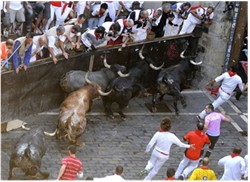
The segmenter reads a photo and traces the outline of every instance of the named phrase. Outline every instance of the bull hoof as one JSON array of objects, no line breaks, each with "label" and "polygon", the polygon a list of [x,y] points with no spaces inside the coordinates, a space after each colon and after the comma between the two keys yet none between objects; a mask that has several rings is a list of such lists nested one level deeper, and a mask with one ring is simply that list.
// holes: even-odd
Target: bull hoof
[{"label": "bull hoof", "polygon": [[157,112],[157,108],[156,107],[152,107],[152,111],[153,113]]},{"label": "bull hoof", "polygon": [[178,116],[179,116],[179,111],[175,112],[175,115]]},{"label": "bull hoof", "polygon": [[110,119],[114,119],[116,117],[113,115],[108,115],[108,116]]},{"label": "bull hoof", "polygon": [[120,118],[124,121],[127,119],[125,118],[127,117],[123,116]]}]

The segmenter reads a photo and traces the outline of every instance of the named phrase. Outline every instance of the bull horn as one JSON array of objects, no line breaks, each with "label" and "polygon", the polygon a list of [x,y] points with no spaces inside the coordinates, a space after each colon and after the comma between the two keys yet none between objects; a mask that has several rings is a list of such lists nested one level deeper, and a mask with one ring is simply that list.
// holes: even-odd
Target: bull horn
[{"label": "bull horn", "polygon": [[121,77],[127,77],[131,74],[128,74],[130,73],[124,74],[120,71],[118,71],[117,74]]},{"label": "bull horn", "polygon": [[157,67],[156,67],[151,63],[150,62],[150,67],[155,70],[160,70],[164,65],[164,61],[163,64],[161,66]]},{"label": "bull horn", "polygon": [[201,65],[202,63],[202,61],[201,61],[197,63],[195,61],[191,60],[190,59],[190,63],[194,65]]},{"label": "bull horn", "polygon": [[180,57],[184,59],[185,58],[184,54],[186,50],[185,48],[185,50],[181,52]]},{"label": "bull horn", "polygon": [[25,124],[27,124],[23,122],[21,127],[26,130],[30,130],[30,128],[26,127]]},{"label": "bull horn", "polygon": [[112,66],[108,64],[106,58],[106,54],[104,59],[104,61],[103,59],[104,65],[105,67],[110,69],[111,67]]},{"label": "bull horn", "polygon": [[90,72],[86,72],[85,77],[86,82],[89,84],[93,84],[93,82],[88,79],[88,73]]},{"label": "bull horn", "polygon": [[142,52],[144,48],[145,45],[144,44],[139,52],[139,55],[142,60],[146,59],[145,58],[142,54]]},{"label": "bull horn", "polygon": [[57,131],[57,127],[56,130],[52,133],[51,133],[44,131],[44,134],[47,136],[55,136],[55,135]]},{"label": "bull horn", "polygon": [[112,92],[112,88],[109,92],[104,93],[106,92],[104,92],[100,89],[98,89],[98,93],[102,96],[106,96],[108,95]]}]

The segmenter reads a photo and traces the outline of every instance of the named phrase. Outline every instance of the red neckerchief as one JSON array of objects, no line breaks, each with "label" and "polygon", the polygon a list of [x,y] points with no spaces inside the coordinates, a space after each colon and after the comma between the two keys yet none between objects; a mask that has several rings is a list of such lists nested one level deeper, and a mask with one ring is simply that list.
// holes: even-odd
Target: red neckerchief
[{"label": "red neckerchief", "polygon": [[220,87],[212,88],[210,88],[206,87],[207,90],[210,91],[210,94],[213,95],[217,96],[218,91]]},{"label": "red neckerchief", "polygon": [[96,38],[97,41],[100,37],[100,35],[96,33],[96,29],[94,32],[94,34]]},{"label": "red neckerchief", "polygon": [[229,76],[231,77],[237,74],[237,73],[232,71],[228,71]]},{"label": "red neckerchief", "polygon": [[123,19],[123,24],[125,28],[127,28],[126,24],[127,20],[128,19]]},{"label": "red neckerchief", "polygon": [[195,133],[197,133],[199,135],[204,135],[204,132],[197,129],[196,128]]},{"label": "red neckerchief", "polygon": [[233,158],[237,156],[240,156],[240,154],[232,153],[231,156]]},{"label": "red neckerchief", "polygon": [[165,130],[160,129],[159,132],[167,132],[169,131]]},{"label": "red neckerchief", "polygon": [[166,180],[174,180],[174,177],[168,177],[166,178],[164,179]]},{"label": "red neckerchief", "polygon": [[52,5],[57,7],[61,7],[61,1],[51,1],[51,3]]},{"label": "red neckerchief", "polygon": [[61,14],[62,16],[64,12],[69,3],[65,2],[64,3],[63,8]]}]

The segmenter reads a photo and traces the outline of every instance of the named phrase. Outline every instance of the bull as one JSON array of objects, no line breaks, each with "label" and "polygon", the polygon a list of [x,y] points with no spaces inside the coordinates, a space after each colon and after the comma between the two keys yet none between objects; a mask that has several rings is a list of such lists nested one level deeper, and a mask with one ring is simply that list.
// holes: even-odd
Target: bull
[{"label": "bull", "polygon": [[203,63],[201,62],[197,63],[184,57],[182,51],[181,57],[185,58],[183,59],[176,65],[171,66],[160,71],[157,81],[157,87],[156,92],[153,93],[153,97],[152,102],[153,103],[152,108],[152,112],[156,112],[157,110],[156,105],[156,101],[157,93],[161,94],[160,95],[159,100],[163,100],[163,98],[165,94],[173,96],[174,100],[174,109],[177,116],[179,113],[179,111],[177,106],[177,102],[180,100],[183,107],[184,109],[187,105],[186,100],[184,96],[180,93],[186,86],[187,80],[190,76],[191,73],[193,77],[195,75],[193,74],[196,70],[195,66],[196,67],[201,64]]},{"label": "bull", "polygon": [[159,70],[163,67],[164,63],[161,66],[157,67],[153,65],[152,60],[149,56],[145,58],[142,54],[143,46],[139,53],[141,60],[135,63],[129,70],[129,76],[127,77],[118,77],[113,80],[108,89],[108,90],[112,89],[110,94],[106,94],[106,96],[102,96],[103,103],[106,115],[111,118],[113,119],[114,117],[113,113],[111,109],[111,104],[116,103],[119,105],[118,112],[122,119],[125,120],[126,116],[124,115],[123,110],[126,106],[128,106],[130,99],[131,99],[139,94],[143,89],[143,83],[146,82],[145,79],[148,75],[151,69],[155,70]]},{"label": "bull", "polygon": [[[107,61],[105,56],[104,63],[105,68],[103,68],[97,71],[91,72],[89,74],[89,79],[98,84],[103,89],[101,90],[105,90],[110,83],[110,81],[116,78],[118,76],[125,77],[129,76],[126,74],[122,74],[126,71],[126,67],[118,64],[108,65]],[[86,82],[85,78],[86,72],[84,71],[78,71],[74,70],[76,71],[71,71],[64,74],[60,80],[60,85],[63,91],[67,93],[69,93],[75,91],[88,83]]]},{"label": "bull", "polygon": [[46,148],[45,136],[42,130],[41,129],[37,129],[35,130],[30,130],[29,132],[22,135],[15,145],[13,151],[12,151],[9,163],[9,175],[8,179],[12,179],[16,176],[14,175],[13,174],[13,169],[16,168],[20,168],[25,174],[22,179],[39,180],[43,179],[47,179],[49,177],[49,173],[40,171],[41,163],[41,161],[46,151],[47,146]]},{"label": "bull", "polygon": [[52,136],[56,135],[56,138],[60,140],[68,138],[71,142],[78,146],[85,146],[84,142],[80,142],[80,138],[84,132],[87,123],[86,114],[86,113],[90,111],[93,99],[98,98],[99,94],[106,95],[101,91],[101,87],[97,84],[93,82],[91,82],[88,78],[88,72],[85,76],[85,80],[90,84],[88,84],[73,92],[69,94],[69,96],[64,100],[60,106],[60,110],[58,120],[57,128],[56,128],[55,132],[51,133],[45,132],[46,135]]}]

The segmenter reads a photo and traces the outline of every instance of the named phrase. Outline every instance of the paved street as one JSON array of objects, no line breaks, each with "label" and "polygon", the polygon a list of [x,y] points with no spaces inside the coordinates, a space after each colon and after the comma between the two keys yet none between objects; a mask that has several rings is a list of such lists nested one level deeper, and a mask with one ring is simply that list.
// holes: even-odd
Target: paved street
[{"label": "paved street", "polygon": [[[172,120],[172,131],[181,139],[187,132],[195,129],[196,125],[195,115],[201,111],[207,103],[211,102],[214,97],[205,92],[199,90],[191,91],[184,91],[187,100],[188,108],[182,109],[179,102],[180,114],[177,118],[172,112],[162,112],[152,113],[146,108],[145,103],[151,103],[151,96],[143,98],[136,98],[131,101],[128,108],[124,109],[127,116],[127,121],[122,121],[118,115],[113,121],[104,115],[102,103],[100,99],[94,101],[92,111],[88,115],[88,121],[86,130],[82,138],[86,146],[78,149],[77,155],[83,163],[84,173],[84,178],[88,176],[98,177],[102,177],[113,174],[116,165],[120,165],[124,166],[124,178],[128,180],[139,180],[137,173],[144,168],[152,152],[146,155],[144,153],[147,144],[155,132],[158,130],[161,119],[166,116],[170,116]],[[238,132],[242,130],[247,131],[247,97],[244,96],[237,102],[233,96],[229,102],[223,105],[220,111],[225,112],[233,119],[233,123],[222,123],[221,136],[211,156],[211,168],[215,170],[218,178],[222,176],[223,169],[217,166],[217,160],[224,156],[229,155],[233,146],[238,145],[243,149],[242,156],[245,156],[247,152],[247,137],[243,136]],[[50,175],[49,179],[56,179],[61,163],[61,158],[66,155],[66,149],[69,143],[65,142],[59,142],[53,137],[46,137],[48,146],[46,154],[43,158],[42,163],[42,171],[49,171]],[[1,135],[2,148],[1,151],[1,179],[6,181],[8,174],[8,165],[11,149],[17,140],[25,131],[20,128]],[[54,110],[27,117],[24,121],[27,122],[27,127],[37,128],[41,127],[50,132],[55,131],[58,110]],[[157,175],[153,180],[160,180],[164,178],[168,167],[177,168],[183,156],[184,149],[173,144],[170,155],[170,159],[166,162]],[[165,96],[164,102],[173,112],[172,103],[172,97]]]}]

